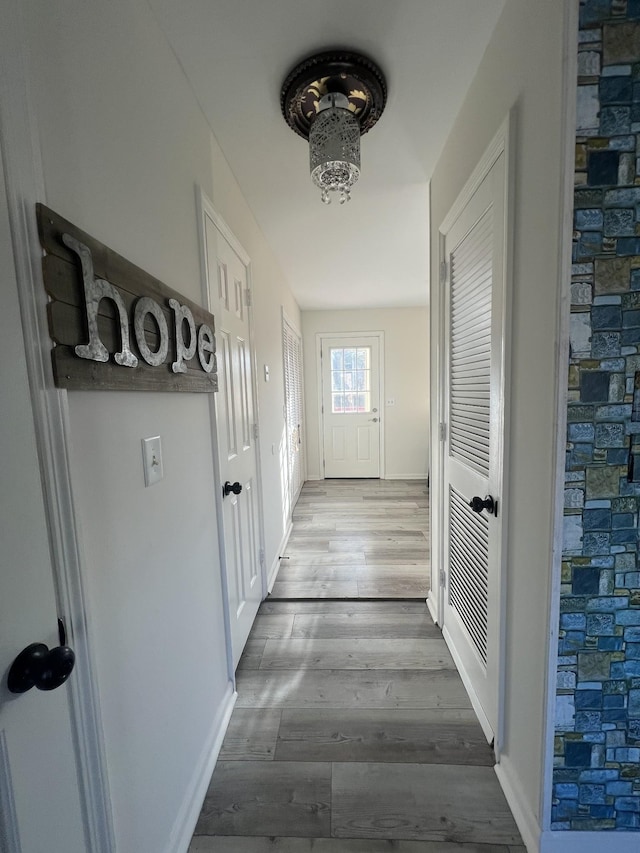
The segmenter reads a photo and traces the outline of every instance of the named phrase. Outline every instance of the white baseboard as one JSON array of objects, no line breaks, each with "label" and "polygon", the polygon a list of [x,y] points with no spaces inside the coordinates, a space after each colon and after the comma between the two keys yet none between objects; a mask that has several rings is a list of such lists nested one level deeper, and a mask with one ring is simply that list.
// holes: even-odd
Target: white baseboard
[{"label": "white baseboard", "polygon": [[163,853],[187,853],[209,784],[224,738],[237,697],[230,681],[228,688],[193,774],[192,781],[188,787],[167,843]]},{"label": "white baseboard", "polygon": [[542,834],[540,844],[540,853],[606,853],[637,853],[640,848],[640,833],[636,832],[606,831],[592,832],[570,831],[547,831]]},{"label": "white baseboard", "polygon": [[499,782],[517,825],[528,853],[538,853],[542,850],[540,846],[541,832],[538,822],[531,809],[530,804],[523,792],[518,778],[508,756],[503,753],[499,762],[494,768]]},{"label": "white baseboard", "polygon": [[443,637],[446,642],[471,703],[489,744],[494,739],[494,733],[486,715],[479,700],[470,678],[464,667],[463,662],[457,651],[445,624],[443,628]]},{"label": "white baseboard", "polygon": [[293,526],[291,521],[289,521],[273,562],[269,570],[267,584],[267,589],[268,593],[271,593],[280,565],[280,557],[285,551]]}]

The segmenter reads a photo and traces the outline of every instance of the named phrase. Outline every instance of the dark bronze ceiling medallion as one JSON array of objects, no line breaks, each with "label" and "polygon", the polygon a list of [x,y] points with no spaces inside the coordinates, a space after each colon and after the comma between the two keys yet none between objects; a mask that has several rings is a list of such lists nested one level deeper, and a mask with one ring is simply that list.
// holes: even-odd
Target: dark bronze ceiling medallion
[{"label": "dark bronze ceiling medallion", "polygon": [[386,79],[377,65],[366,57],[348,50],[330,50],[309,57],[297,65],[287,76],[282,86],[280,99],[282,112],[286,122],[298,135],[308,140],[311,126],[320,111],[320,101],[323,96],[333,93],[343,95],[349,100],[348,108],[358,119],[361,134],[366,133],[379,119],[385,107],[387,95]]}]

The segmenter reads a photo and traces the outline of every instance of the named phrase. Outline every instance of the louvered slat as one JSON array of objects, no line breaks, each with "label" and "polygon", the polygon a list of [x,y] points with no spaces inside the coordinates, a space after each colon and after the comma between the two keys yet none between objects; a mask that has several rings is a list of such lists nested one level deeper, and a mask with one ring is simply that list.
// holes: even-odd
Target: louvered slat
[{"label": "louvered slat", "polygon": [[449,451],[451,455],[486,477],[489,473],[491,317],[491,291],[493,228],[492,208],[490,207],[451,254],[450,361],[450,376]]},{"label": "louvered slat", "polygon": [[481,659],[486,667],[487,655],[488,583],[488,522],[484,515],[473,512],[462,495],[450,485],[449,492],[449,536],[450,572],[449,595],[450,604],[456,611],[468,633]]}]

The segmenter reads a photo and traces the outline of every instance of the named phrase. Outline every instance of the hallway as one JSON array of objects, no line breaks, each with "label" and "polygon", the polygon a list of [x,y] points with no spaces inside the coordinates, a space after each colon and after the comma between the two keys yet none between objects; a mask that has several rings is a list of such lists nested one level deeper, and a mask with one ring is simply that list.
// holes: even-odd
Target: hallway
[{"label": "hallway", "polygon": [[307,482],[295,511],[294,530],[274,589],[281,592],[262,604],[237,672],[238,698],[189,853],[383,853],[524,853],[516,827],[492,769],[493,758],[448,651],[424,604],[427,573],[428,500],[423,482],[366,481]]}]

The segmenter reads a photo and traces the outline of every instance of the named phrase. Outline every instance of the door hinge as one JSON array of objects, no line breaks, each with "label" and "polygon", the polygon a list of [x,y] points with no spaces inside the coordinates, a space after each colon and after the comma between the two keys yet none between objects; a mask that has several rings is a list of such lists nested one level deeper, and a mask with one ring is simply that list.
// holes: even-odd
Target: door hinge
[{"label": "door hinge", "polygon": [[250,289],[246,287],[245,292],[245,301],[247,306],[251,307],[252,303],[252,294]]},{"label": "door hinge", "polygon": [[259,562],[261,566],[264,566],[265,562],[265,553],[264,549],[260,549],[259,552]]},{"label": "door hinge", "polygon": [[448,267],[447,262],[443,260],[440,264],[440,283],[443,284],[447,281]]},{"label": "door hinge", "polygon": [[447,432],[447,426],[445,422],[441,422],[439,425],[439,439],[440,441],[444,441],[446,440]]},{"label": "door hinge", "polygon": [[441,586],[445,586],[446,582],[446,576],[445,571],[441,569],[439,573],[439,581]]},{"label": "door hinge", "polygon": [[259,430],[258,425],[256,422],[253,426],[253,435],[254,441],[258,442],[259,434]]}]

